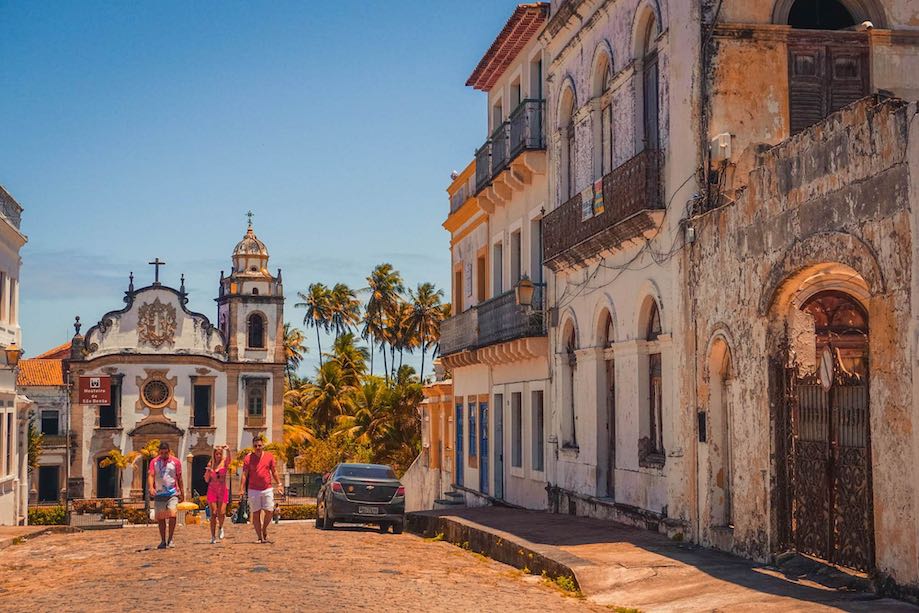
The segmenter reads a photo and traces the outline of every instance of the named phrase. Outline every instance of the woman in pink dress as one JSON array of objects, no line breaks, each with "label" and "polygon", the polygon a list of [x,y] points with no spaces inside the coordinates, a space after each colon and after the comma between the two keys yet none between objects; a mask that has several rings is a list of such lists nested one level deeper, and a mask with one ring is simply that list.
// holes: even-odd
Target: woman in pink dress
[{"label": "woman in pink dress", "polygon": [[208,484],[207,499],[210,509],[211,544],[216,543],[217,539],[224,539],[224,523],[229,495],[227,480],[229,470],[230,456],[228,446],[215,447],[212,458],[205,469],[205,480]]}]

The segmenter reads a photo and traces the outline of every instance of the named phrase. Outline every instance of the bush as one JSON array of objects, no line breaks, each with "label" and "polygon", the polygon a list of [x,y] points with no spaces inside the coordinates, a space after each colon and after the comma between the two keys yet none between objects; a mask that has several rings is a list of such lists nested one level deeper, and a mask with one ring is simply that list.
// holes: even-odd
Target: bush
[{"label": "bush", "polygon": [[319,439],[307,445],[295,459],[295,465],[297,472],[306,473],[326,473],[341,462],[348,462],[371,463],[373,459],[372,450],[367,446],[342,436],[333,436],[327,439]]},{"label": "bush", "polygon": [[295,505],[281,506],[279,505],[280,520],[297,520],[316,519],[316,505]]},{"label": "bush", "polygon": [[66,524],[66,513],[64,508],[60,506],[42,507],[32,508],[28,510],[28,523],[31,525],[62,525]]}]

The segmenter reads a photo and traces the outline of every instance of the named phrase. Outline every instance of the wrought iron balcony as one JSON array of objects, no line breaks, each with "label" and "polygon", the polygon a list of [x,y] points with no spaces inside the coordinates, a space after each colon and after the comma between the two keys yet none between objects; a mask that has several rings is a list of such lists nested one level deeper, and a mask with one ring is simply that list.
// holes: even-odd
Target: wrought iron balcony
[{"label": "wrought iron balcony", "polygon": [[477,310],[473,307],[441,322],[439,348],[440,355],[449,355],[473,348],[477,345],[478,329]]},{"label": "wrought iron balcony", "polygon": [[522,307],[516,303],[515,292],[511,290],[471,308],[457,316],[448,319],[441,323],[440,355],[445,356],[468,350],[476,349],[521,338],[542,336],[546,334],[543,312],[544,285],[535,285],[532,308]]},{"label": "wrought iron balcony", "polygon": [[545,141],[543,125],[545,100],[528,99],[523,101],[509,117],[509,136],[510,150],[509,155],[511,160],[525,150],[538,150],[545,149]]},{"label": "wrought iron balcony", "polygon": [[604,176],[602,180],[603,210],[598,212],[593,209],[593,204],[582,203],[582,195],[578,194],[543,217],[544,248],[543,252],[545,264],[555,271],[566,265],[580,264],[607,249],[614,249],[654,228],[657,222],[647,212],[663,209],[660,180],[660,171],[663,159],[660,150],[645,150]]},{"label": "wrought iron balcony", "polygon": [[482,191],[524,151],[545,149],[544,124],[545,100],[528,99],[521,102],[510,115],[508,120],[501,124],[476,152],[476,193]]},{"label": "wrought iron balcony", "polygon": [[492,178],[491,171],[491,153],[492,143],[489,138],[475,153],[476,167],[475,175],[476,179],[475,188],[477,193],[490,184]]},{"label": "wrought iron balcony", "polygon": [[527,308],[517,304],[514,289],[482,303],[477,306],[479,327],[478,346],[482,347],[509,341],[520,338],[541,336],[546,334],[542,311],[543,307],[544,285],[535,285],[532,308]]}]

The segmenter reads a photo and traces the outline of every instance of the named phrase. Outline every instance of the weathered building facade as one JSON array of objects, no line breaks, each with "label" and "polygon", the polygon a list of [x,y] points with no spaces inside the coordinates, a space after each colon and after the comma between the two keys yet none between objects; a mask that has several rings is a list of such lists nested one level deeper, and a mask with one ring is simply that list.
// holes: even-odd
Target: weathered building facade
[{"label": "weathered building facade", "polygon": [[590,1],[553,3],[553,14],[541,36],[548,54],[548,119],[551,206],[543,221],[545,263],[549,270],[548,291],[552,325],[549,333],[553,367],[555,466],[551,474],[556,509],[654,526],[666,518],[686,518],[680,507],[684,502],[686,425],[678,418],[683,396],[681,337],[683,326],[681,273],[681,224],[697,185],[699,156],[692,129],[697,125],[693,112],[698,70],[692,58],[698,46],[697,11],[692,2]]},{"label": "weathered building facade", "polygon": [[[919,587],[919,477],[915,476],[919,395],[913,392],[916,344],[915,210],[918,194],[915,103],[919,89],[919,6],[906,0],[782,0],[759,2],[632,0],[555,0],[537,39],[545,64],[546,205],[540,225],[544,271],[548,372],[534,367],[530,378],[547,378],[545,427],[547,506],[554,511],[591,515],[647,526],[761,561],[790,549],[864,572],[907,590]],[[473,231],[448,225],[456,243]],[[465,367],[457,353],[447,364]],[[475,248],[489,247],[487,231]]]},{"label": "weathered building facade", "polygon": [[[545,130],[545,76],[543,50],[536,35],[547,19],[549,6],[544,3],[519,5],[471,75],[466,84],[488,93],[487,138],[465,170],[457,175],[449,188],[450,213],[443,226],[451,233],[451,258],[453,265],[453,317],[442,323],[440,348],[443,364],[452,374],[454,405],[452,430],[454,482],[474,494],[468,500],[481,502],[481,495],[533,508],[546,508],[546,421],[549,411],[549,355],[544,312],[541,218],[547,207],[547,176]],[[529,306],[519,303],[516,288],[524,278],[533,291]]]}]

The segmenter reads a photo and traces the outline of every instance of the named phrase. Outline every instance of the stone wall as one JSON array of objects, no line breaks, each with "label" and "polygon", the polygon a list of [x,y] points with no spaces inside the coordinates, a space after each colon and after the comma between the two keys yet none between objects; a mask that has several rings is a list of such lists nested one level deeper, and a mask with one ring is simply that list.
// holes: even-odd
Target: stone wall
[{"label": "stone wall", "polygon": [[[781,376],[787,360],[789,315],[798,308],[802,290],[819,288],[840,288],[862,301],[869,315],[870,417],[876,567],[902,584],[916,584],[917,524],[915,505],[915,411],[912,374],[911,297],[914,271],[910,184],[919,169],[919,155],[907,135],[916,129],[916,105],[897,100],[881,102],[868,97],[760,155],[736,201],[690,220],[697,239],[690,249],[689,285],[696,338],[687,335],[687,351],[696,351],[694,367],[686,370],[687,385],[695,385],[697,407],[711,416],[714,377],[709,362],[715,341],[726,344],[732,372],[742,374],[723,389],[733,413],[733,538],[725,548],[764,561],[783,547],[788,514],[782,508],[784,462],[781,447],[783,392]],[[710,474],[708,443],[698,443],[698,500],[706,501],[706,489],[718,493],[717,475]],[[717,540],[713,526],[702,521],[700,539],[710,544]]]}]

